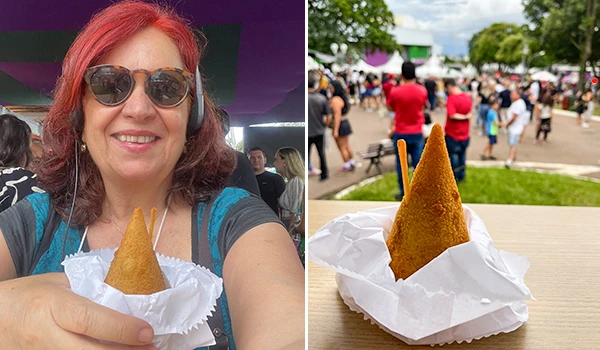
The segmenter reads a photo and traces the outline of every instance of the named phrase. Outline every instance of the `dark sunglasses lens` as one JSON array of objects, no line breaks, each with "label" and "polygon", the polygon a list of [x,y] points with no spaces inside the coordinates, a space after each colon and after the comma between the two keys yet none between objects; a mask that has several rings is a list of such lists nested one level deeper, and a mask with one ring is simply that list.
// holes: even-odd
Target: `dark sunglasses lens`
[{"label": "dark sunglasses lens", "polygon": [[157,72],[151,76],[147,84],[147,90],[148,94],[153,101],[155,103],[160,106],[168,107],[177,105],[184,99],[188,91],[188,90],[185,78],[181,72],[165,70]]},{"label": "dark sunglasses lens", "polygon": [[127,71],[114,67],[104,67],[97,70],[90,78],[90,86],[93,93],[100,102],[109,105],[115,105],[124,101],[130,93],[132,86],[132,80]]}]

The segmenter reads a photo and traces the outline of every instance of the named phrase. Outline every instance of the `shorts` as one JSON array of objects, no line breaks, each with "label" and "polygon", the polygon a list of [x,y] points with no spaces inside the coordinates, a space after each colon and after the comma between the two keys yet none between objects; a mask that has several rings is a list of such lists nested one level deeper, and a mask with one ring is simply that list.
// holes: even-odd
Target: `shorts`
[{"label": "shorts", "polygon": [[369,89],[367,89],[363,95],[364,97],[368,97],[373,96],[373,90]]},{"label": "shorts", "polygon": [[509,132],[508,135],[508,142],[509,146],[513,147],[518,145],[520,138],[521,134],[513,134]]},{"label": "shorts", "polygon": [[372,95],[375,96],[379,96],[381,93],[381,88],[376,88],[372,90]]},{"label": "shorts", "polygon": [[349,93],[352,97],[353,96],[356,94],[356,88],[354,84],[350,84],[349,87]]},{"label": "shorts", "polygon": [[496,144],[497,142],[497,135],[488,135],[489,140],[489,144],[492,145]]},{"label": "shorts", "polygon": [[338,135],[341,137],[347,136],[353,133],[349,122],[347,119],[342,119],[340,123]]}]

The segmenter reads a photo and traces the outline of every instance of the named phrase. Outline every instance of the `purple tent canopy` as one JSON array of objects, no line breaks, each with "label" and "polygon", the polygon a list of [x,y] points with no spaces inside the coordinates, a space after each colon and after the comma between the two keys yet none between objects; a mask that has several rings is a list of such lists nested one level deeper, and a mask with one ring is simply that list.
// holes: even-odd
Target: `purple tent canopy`
[{"label": "purple tent canopy", "polygon": [[[184,0],[170,2],[177,12],[190,20],[204,31],[209,40],[206,60],[201,62],[203,73],[209,82],[208,91],[230,113],[234,127],[258,123],[280,121],[304,121],[305,61],[305,2],[299,0],[289,1],[260,0],[256,1],[235,0],[216,2]],[[62,56],[48,52],[58,45],[64,47],[63,55],[74,36],[89,20],[94,13],[113,2],[105,0],[68,1],[64,0],[46,1],[24,0],[1,4],[0,15],[0,102],[7,104],[24,104],[22,96],[40,96],[38,105],[46,104],[61,69]]]}]

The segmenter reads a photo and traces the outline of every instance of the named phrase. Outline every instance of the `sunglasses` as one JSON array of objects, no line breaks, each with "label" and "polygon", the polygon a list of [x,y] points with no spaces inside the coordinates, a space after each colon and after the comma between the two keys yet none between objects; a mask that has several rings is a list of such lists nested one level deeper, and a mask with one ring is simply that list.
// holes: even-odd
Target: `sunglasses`
[{"label": "sunglasses", "polygon": [[182,103],[194,86],[194,74],[178,68],[167,67],[150,71],[143,69],[138,69],[131,71],[125,67],[105,64],[92,67],[86,69],[84,78],[95,98],[100,103],[107,106],[116,106],[126,101],[134,89],[136,81],[134,75],[138,73],[142,73],[146,75],[145,84],[145,91],[149,98],[157,105],[161,107],[174,107]]}]

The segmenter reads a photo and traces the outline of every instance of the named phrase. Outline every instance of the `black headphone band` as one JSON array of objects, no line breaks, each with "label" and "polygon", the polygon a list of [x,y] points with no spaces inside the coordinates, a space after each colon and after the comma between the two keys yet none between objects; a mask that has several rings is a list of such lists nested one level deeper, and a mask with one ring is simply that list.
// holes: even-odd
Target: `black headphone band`
[{"label": "black headphone band", "polygon": [[191,110],[188,123],[187,132],[188,137],[192,135],[198,131],[201,127],[203,123],[204,115],[204,98],[203,91],[202,78],[198,67],[196,67],[195,78],[196,91],[195,95],[195,99],[193,104]]}]

